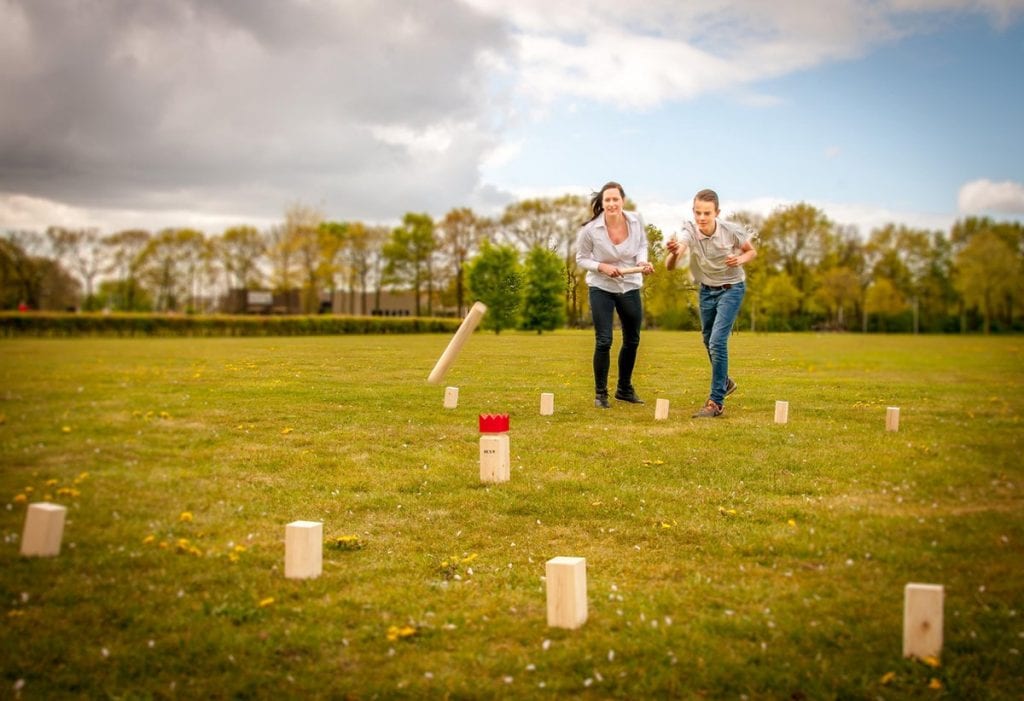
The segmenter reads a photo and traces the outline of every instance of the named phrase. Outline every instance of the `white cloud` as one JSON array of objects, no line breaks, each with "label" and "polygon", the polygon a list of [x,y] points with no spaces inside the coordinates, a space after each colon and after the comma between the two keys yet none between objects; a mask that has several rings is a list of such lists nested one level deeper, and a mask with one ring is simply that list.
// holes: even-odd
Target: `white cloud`
[{"label": "white cloud", "polygon": [[959,191],[958,200],[959,211],[963,214],[975,214],[996,213],[1020,215],[1024,213],[1024,184],[1011,181],[993,182],[986,179],[980,179],[963,184]]}]

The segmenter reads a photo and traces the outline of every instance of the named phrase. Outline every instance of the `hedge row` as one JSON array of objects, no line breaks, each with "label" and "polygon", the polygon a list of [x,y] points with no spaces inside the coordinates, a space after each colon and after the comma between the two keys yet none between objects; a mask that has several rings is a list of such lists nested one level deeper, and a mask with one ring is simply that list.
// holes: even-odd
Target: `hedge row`
[{"label": "hedge row", "polygon": [[365,334],[451,333],[458,328],[460,320],[428,317],[377,317],[325,315],[317,316],[186,315],[19,312],[0,312],[0,334],[7,337],[22,336],[55,337],[96,336],[184,336],[207,337],[232,336],[295,336]]}]

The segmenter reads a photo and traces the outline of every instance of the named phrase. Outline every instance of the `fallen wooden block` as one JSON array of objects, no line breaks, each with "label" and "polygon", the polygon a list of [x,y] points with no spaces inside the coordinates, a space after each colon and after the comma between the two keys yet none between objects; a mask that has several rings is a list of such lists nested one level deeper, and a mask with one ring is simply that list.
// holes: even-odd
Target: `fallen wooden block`
[{"label": "fallen wooden block", "polygon": [[317,578],[322,572],[323,527],[321,522],[303,521],[296,521],[286,525],[286,536],[285,577],[291,579]]},{"label": "fallen wooden block", "polygon": [[583,625],[587,619],[587,603],[586,560],[580,557],[560,557],[549,559],[545,565],[547,600],[547,625],[553,627],[575,629]]},{"label": "fallen wooden block", "polygon": [[21,542],[20,553],[25,556],[52,557],[59,555],[67,509],[62,505],[45,502],[29,504],[27,511]]}]

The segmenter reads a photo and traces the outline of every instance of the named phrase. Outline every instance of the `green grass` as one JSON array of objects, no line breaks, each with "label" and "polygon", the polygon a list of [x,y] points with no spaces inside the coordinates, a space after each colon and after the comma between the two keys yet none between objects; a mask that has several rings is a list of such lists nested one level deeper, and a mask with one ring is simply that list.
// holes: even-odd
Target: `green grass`
[{"label": "green grass", "polygon": [[[740,386],[720,420],[689,419],[706,395],[707,361],[696,333],[645,332],[634,383],[648,405],[593,409],[589,333],[474,335],[440,387],[424,382],[448,336],[224,339],[0,340],[0,602],[0,697],[49,698],[807,698],[1020,698],[1024,684],[1023,338],[736,334],[732,371]],[[938,668],[901,658],[903,587],[910,581],[945,585],[945,648]],[[579,631],[546,628],[544,561],[559,554],[587,558],[589,619]],[[285,524],[295,520],[322,520],[326,539],[358,534],[362,549],[325,548],[323,576],[299,581],[283,578]],[[18,548],[26,510],[17,495],[68,505],[62,552],[58,558],[21,558]],[[511,413],[512,480],[496,487],[479,483],[477,414]],[[886,406],[901,407],[900,432],[884,431]],[[441,409],[445,384],[461,388],[458,409]],[[555,416],[539,417],[539,393],[555,392]],[[790,423],[773,424],[776,399],[790,401]],[[656,397],[672,401],[669,421],[653,420]],[[416,634],[389,641],[388,630],[405,626]],[[180,537],[199,553],[177,552]]]}]

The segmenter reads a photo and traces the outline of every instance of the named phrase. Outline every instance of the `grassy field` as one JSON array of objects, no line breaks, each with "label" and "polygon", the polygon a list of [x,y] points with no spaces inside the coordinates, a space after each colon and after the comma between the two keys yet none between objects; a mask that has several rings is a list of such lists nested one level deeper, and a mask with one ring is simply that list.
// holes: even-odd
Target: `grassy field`
[{"label": "grassy field", "polygon": [[[697,333],[645,332],[635,380],[648,405],[593,409],[590,333],[474,335],[440,387],[424,382],[448,336],[261,339],[0,340],[0,594],[0,698],[434,698],[1019,699],[1024,691],[1024,432],[1024,338],[737,334],[732,340],[733,374],[740,386],[720,420],[689,419],[706,395],[708,366]],[[942,583],[946,592],[943,655],[934,665],[902,658],[903,587],[907,582]],[[546,627],[544,562],[559,554],[587,558],[589,621],[575,632]],[[477,415],[489,412],[511,413],[512,479],[490,487],[479,483]],[[68,506],[62,551],[58,558],[22,558],[18,549],[28,503],[44,499]],[[324,522],[324,574],[315,580],[284,578],[284,525],[297,519]],[[460,387],[459,408],[442,409],[444,384]],[[885,407],[901,407],[900,431],[885,432]],[[539,416],[539,393],[555,393],[555,416]],[[774,401],[789,401],[789,424],[774,424]],[[654,399],[671,400],[669,421],[654,421]]]}]

